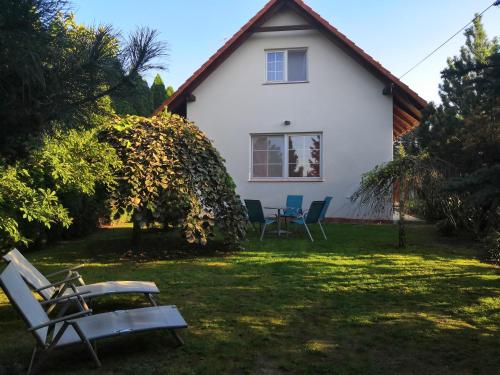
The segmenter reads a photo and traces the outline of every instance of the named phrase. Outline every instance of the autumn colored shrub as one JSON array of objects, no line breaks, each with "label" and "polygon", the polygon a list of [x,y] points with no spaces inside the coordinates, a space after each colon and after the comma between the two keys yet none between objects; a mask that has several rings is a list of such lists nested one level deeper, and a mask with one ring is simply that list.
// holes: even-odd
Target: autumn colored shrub
[{"label": "autumn colored shrub", "polygon": [[107,139],[116,150],[124,165],[118,175],[119,185],[115,195],[114,203],[118,215],[131,211],[135,230],[135,235],[139,235],[142,228],[154,225],[181,228],[186,239],[190,243],[206,244],[209,237],[213,235],[214,228],[218,226],[223,234],[226,243],[236,245],[245,235],[246,218],[244,207],[235,192],[235,185],[225,168],[223,159],[206,136],[194,124],[179,116],[167,113],[154,118],[146,118],[137,116],[117,117],[106,135]]}]

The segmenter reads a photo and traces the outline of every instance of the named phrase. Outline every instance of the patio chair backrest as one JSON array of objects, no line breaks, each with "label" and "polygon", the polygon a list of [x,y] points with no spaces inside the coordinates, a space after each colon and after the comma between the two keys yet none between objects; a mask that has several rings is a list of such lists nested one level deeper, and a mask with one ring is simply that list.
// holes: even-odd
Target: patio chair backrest
[{"label": "patio chair backrest", "polygon": [[[49,318],[41,305],[37,300],[20,274],[17,267],[11,263],[5,269],[0,276],[0,285],[6,295],[11,303],[19,312],[27,323],[29,327],[31,327],[48,322]],[[44,327],[33,332],[41,344],[45,344],[47,336],[48,328]]]},{"label": "patio chair backrest", "polygon": [[[18,250],[14,248],[10,252],[3,256],[4,260],[14,265],[18,270],[18,271],[29,285],[36,289],[43,287],[47,285],[51,284],[49,280],[34,267]],[[52,298],[51,297],[55,291],[55,287],[50,287],[39,292],[45,300]]]},{"label": "patio chair backrest", "polygon": [[306,216],[305,215],[305,220],[306,224],[311,224],[316,223],[319,221],[321,213],[325,204],[325,201],[313,201],[310,206]]},{"label": "patio chair backrest", "polygon": [[291,216],[295,215],[296,216],[299,214],[302,209],[303,197],[302,195],[288,195],[286,201],[286,207],[287,207],[284,211],[284,215],[287,216],[287,215]]},{"label": "patio chair backrest", "polygon": [[249,200],[245,199],[245,204],[247,208],[248,216],[248,220],[252,223],[265,223],[265,219],[262,207],[260,200]]},{"label": "patio chair backrest", "polygon": [[321,212],[320,217],[320,221],[322,221],[324,220],[330,204],[332,199],[332,197],[330,196],[326,196],[324,200],[325,203]]}]

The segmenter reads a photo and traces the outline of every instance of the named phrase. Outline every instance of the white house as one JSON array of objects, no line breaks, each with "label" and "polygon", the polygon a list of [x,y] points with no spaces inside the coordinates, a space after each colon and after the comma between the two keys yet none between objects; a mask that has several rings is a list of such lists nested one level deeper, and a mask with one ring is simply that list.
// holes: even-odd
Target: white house
[{"label": "white house", "polygon": [[310,201],[323,199],[327,194],[334,197],[327,216],[342,219],[388,219],[389,212],[384,215],[368,212],[351,203],[349,198],[359,185],[361,175],[376,166],[393,158],[393,140],[419,124],[425,101],[300,0],[271,0],[221,48],[182,85],[155,113],[165,109],[185,116],[199,126],[213,142],[221,154],[242,198],[260,199],[264,205],[283,205],[288,194],[304,194],[304,207],[308,207]]}]

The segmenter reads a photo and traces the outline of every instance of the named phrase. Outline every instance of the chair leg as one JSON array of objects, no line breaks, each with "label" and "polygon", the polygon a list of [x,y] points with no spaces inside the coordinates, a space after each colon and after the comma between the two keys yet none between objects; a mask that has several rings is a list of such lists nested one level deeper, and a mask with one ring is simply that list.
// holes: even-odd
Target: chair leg
[{"label": "chair leg", "polygon": [[32,353],[29,365],[27,372],[28,375],[29,375],[32,373],[33,367],[37,353],[38,353],[38,347],[36,344],[35,346]]},{"label": "chair leg", "polygon": [[87,348],[91,355],[93,360],[97,367],[101,367],[101,363],[94,349],[94,348],[89,340],[84,334],[81,330],[77,323],[71,325],[73,326],[73,327],[79,336],[82,341]]},{"label": "chair leg", "polygon": [[157,306],[157,304],[153,297],[151,293],[147,293],[145,294],[152,306]]},{"label": "chair leg", "polygon": [[327,238],[323,227],[322,226],[321,222],[319,220],[318,223],[320,227],[320,228],[325,240],[327,240]]},{"label": "chair leg", "polygon": [[312,243],[314,240],[307,225],[307,224],[304,223],[304,226],[309,237]]},{"label": "chair leg", "polygon": [[[42,366],[43,364],[46,360],[49,354],[50,350],[46,350],[39,348],[40,349],[36,349],[36,353],[35,350],[32,357],[33,362],[31,363],[29,368],[27,374],[37,374]],[[35,358],[38,354],[38,360],[35,365]]]},{"label": "chair leg", "polygon": [[183,340],[180,336],[176,330],[172,329],[170,331],[173,336],[176,340],[179,345],[184,345],[184,341]]},{"label": "chair leg", "polygon": [[263,239],[267,224],[264,224],[262,228],[260,239],[261,242],[262,240]]}]

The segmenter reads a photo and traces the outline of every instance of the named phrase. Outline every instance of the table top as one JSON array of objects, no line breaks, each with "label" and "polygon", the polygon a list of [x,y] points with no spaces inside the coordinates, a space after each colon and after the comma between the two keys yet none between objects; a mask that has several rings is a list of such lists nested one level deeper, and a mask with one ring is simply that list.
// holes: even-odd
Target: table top
[{"label": "table top", "polygon": [[284,210],[288,208],[289,207],[284,206],[286,207],[280,206],[281,207],[268,206],[263,207],[266,209]]}]

